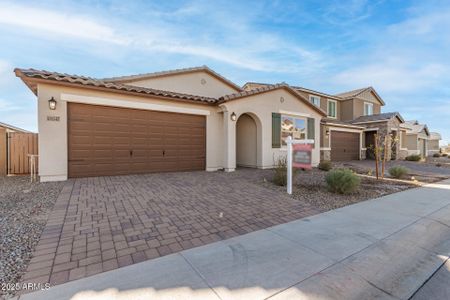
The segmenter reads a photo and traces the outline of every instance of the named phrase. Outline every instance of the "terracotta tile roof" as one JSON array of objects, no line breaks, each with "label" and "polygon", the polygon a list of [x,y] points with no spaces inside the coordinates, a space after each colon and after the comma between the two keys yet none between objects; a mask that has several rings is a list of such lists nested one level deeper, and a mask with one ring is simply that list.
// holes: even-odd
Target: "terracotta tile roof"
[{"label": "terracotta tile roof", "polygon": [[100,79],[97,79],[90,77],[76,75],[72,75],[64,73],[53,72],[31,69],[15,69],[14,71],[18,77],[19,77],[36,93],[33,83],[26,79],[35,79],[46,80],[74,85],[78,85],[88,87],[94,87],[107,89],[119,92],[127,92],[151,96],[163,97],[180,100],[201,102],[208,104],[215,104],[218,100],[211,97],[207,97],[174,92],[148,88],[140,87],[124,84],[117,82],[111,82]]},{"label": "terracotta tile roof", "polygon": [[365,116],[361,116],[351,121],[352,124],[381,121],[387,121],[395,117],[399,118],[403,124],[404,121],[399,112],[389,112],[387,113],[376,114]]},{"label": "terracotta tile roof", "polygon": [[280,83],[276,84],[268,85],[257,88],[250,90],[245,90],[240,92],[222,96],[218,100],[218,104],[223,103],[232,100],[246,97],[271,91],[283,88],[285,89],[293,95],[298,98],[313,109],[320,113],[321,115],[326,116],[326,112],[320,108],[314,105],[308,100],[303,97],[300,93],[286,83]]},{"label": "terracotta tile roof", "polygon": [[238,98],[240,98],[248,96],[265,92],[277,89],[281,87],[287,87],[289,86],[285,83],[280,83],[276,84],[272,84],[250,90],[244,90],[240,92],[231,94],[225,95],[219,98],[220,103],[224,102]]},{"label": "terracotta tile roof", "polygon": [[208,73],[226,83],[237,91],[241,91],[242,88],[228,79],[211,69],[205,65],[204,66],[185,68],[156,72],[139,74],[135,75],[123,76],[116,77],[106,78],[100,80],[111,82],[119,82],[123,83],[133,81],[170,75],[189,73],[200,71],[203,71]]}]

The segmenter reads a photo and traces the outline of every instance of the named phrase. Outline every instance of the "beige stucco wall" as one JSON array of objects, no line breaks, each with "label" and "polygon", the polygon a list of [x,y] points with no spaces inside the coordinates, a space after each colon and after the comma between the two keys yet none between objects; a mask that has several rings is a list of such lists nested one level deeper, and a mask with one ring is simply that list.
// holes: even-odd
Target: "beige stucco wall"
[{"label": "beige stucco wall", "polygon": [[356,98],[350,101],[353,101],[353,118],[356,118],[364,115],[364,104],[365,102],[369,102],[373,104],[373,114],[379,114],[381,110],[381,107],[379,103],[377,102],[359,99]]},{"label": "beige stucco wall", "polygon": [[321,148],[328,148],[330,147],[329,140],[329,136],[326,135],[326,131],[329,127],[329,126],[321,124],[320,129],[321,129],[320,142]]},{"label": "beige stucco wall", "polygon": [[433,151],[439,151],[439,140],[428,140],[428,150]]},{"label": "beige stucco wall", "polygon": [[427,154],[427,140],[420,138],[418,138],[418,149],[422,157],[425,157]]},{"label": "beige stucco wall", "polygon": [[405,130],[402,130],[401,133],[401,143],[400,147],[403,148],[408,148],[407,145],[407,135]]},{"label": "beige stucco wall", "polygon": [[[241,114],[248,113],[252,115],[256,121],[258,131],[257,136],[258,151],[257,164],[258,168],[269,168],[273,167],[278,157],[286,155],[286,148],[272,148],[272,112],[295,115],[302,117],[310,117],[315,118],[315,139],[318,143],[313,150],[312,157],[313,165],[318,165],[320,158],[320,120],[322,116],[315,110],[282,88],[262,94],[254,95],[236,100],[228,101],[221,105],[224,111],[224,137],[226,142],[225,149],[235,149],[235,134],[236,122],[230,121],[229,115],[234,112],[238,118]],[[233,170],[236,165],[236,158],[233,151],[226,151],[226,155],[224,163],[226,170]],[[281,96],[285,101],[280,101]]]},{"label": "beige stucco wall", "polygon": [[257,167],[257,127],[255,122],[250,115],[244,114],[239,117],[236,124],[236,163],[238,166],[253,167]]},{"label": "beige stucco wall", "polygon": [[353,114],[353,101],[351,100],[340,101],[340,119],[343,121],[347,121],[352,120],[354,119]]},{"label": "beige stucco wall", "polygon": [[[218,107],[214,106],[198,104],[184,103],[180,101],[173,101],[128,95],[68,87],[64,87],[45,84],[39,84],[38,89],[38,115],[39,145],[39,174],[41,177],[41,181],[47,181],[66,180],[68,175],[67,118],[67,101],[60,98],[74,98],[73,102],[77,102],[89,104],[108,105],[122,107],[129,107],[141,109],[149,109],[184,113],[201,114],[206,115],[207,130],[206,131],[206,166],[207,170],[216,170],[223,167],[223,141],[222,137],[223,127],[223,116]],[[57,101],[57,108],[53,111],[48,109],[48,100],[53,96]],[[57,122],[47,120],[47,116],[58,116],[61,120]],[[156,107],[150,107],[147,105],[153,105]]]},{"label": "beige stucco wall", "polygon": [[[257,130],[256,138],[257,148],[256,166],[262,168],[271,168],[274,164],[274,159],[281,155],[286,155],[286,149],[272,149],[272,112],[291,114],[302,117],[315,117],[315,140],[318,141],[312,155],[313,164],[317,166],[320,156],[320,123],[321,115],[316,111],[285,90],[282,89],[227,102],[220,106],[216,106],[161,99],[119,94],[109,92],[43,84],[38,84],[38,126],[40,138],[39,149],[39,173],[42,181],[66,180],[68,175],[67,102],[126,107],[184,113],[199,114],[206,116],[206,170],[215,170],[223,168],[228,171],[234,170],[236,166],[236,121],[231,121],[230,114],[234,111],[238,117],[244,113],[249,113],[256,122]],[[53,96],[57,102],[57,110],[51,111],[48,107],[48,101]],[[48,121],[47,116],[59,116],[59,121]],[[285,98],[283,102],[279,101],[281,97]]]},{"label": "beige stucco wall", "polygon": [[[320,97],[320,107],[324,112],[328,113],[328,102],[329,98],[316,94],[304,92],[305,91],[298,91],[298,93],[302,95],[304,97],[309,100],[309,96],[312,95]],[[340,102],[339,100],[335,100],[336,102],[336,119],[339,120],[340,118]]]},{"label": "beige stucco wall", "polygon": [[238,91],[220,80],[204,71],[199,71],[199,72],[176,74],[168,76],[157,77],[148,79],[131,82],[127,82],[126,84],[143,87],[152,88],[183,93],[197,95],[219,98],[218,97],[228,94],[235,93]]},{"label": "beige stucco wall", "polygon": [[418,144],[417,135],[413,134],[409,134],[407,135],[406,136],[406,148],[409,150],[419,150],[418,148]]}]

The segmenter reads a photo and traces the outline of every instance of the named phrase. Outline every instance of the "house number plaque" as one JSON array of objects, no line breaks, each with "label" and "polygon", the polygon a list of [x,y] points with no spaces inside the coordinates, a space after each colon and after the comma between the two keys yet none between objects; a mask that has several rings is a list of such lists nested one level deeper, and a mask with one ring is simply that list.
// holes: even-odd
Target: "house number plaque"
[{"label": "house number plaque", "polygon": [[47,121],[54,121],[58,122],[60,121],[60,117],[58,116],[47,116]]}]

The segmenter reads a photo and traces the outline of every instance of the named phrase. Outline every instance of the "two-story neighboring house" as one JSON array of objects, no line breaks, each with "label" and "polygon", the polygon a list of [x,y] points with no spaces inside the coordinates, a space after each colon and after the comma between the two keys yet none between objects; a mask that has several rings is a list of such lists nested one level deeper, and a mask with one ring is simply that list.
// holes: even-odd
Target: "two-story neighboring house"
[{"label": "two-story neighboring house", "polygon": [[[334,95],[324,93],[296,86],[292,86],[297,92],[327,113],[327,117],[322,118],[320,132],[321,160],[342,161],[355,160],[369,158],[373,157],[373,152],[375,133],[382,136],[387,135],[391,146],[388,149],[388,159],[398,159],[406,157],[408,153],[406,146],[406,129],[400,126],[404,121],[402,117],[398,112],[386,113],[381,113],[381,107],[385,105],[384,101],[375,90],[374,88],[370,87],[350,91]],[[268,84],[249,82],[243,86],[243,90],[250,90],[267,86]]]}]

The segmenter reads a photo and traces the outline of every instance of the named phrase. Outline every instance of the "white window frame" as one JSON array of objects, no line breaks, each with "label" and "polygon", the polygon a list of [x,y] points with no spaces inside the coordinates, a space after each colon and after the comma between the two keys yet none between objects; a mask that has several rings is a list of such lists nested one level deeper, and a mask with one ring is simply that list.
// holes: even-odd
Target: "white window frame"
[{"label": "white window frame", "polygon": [[[374,104],[369,102],[364,102],[364,115],[366,116],[373,115],[373,110]],[[370,106],[370,112],[369,114],[367,110],[367,114],[366,111],[366,107],[368,107],[369,108]]]},{"label": "white window frame", "polygon": [[[337,118],[337,101],[335,100],[328,99],[327,102],[328,100],[327,107],[327,117],[335,119]],[[334,103],[335,107],[335,116],[331,116],[330,114],[330,110],[329,103]]]},{"label": "white window frame", "polygon": [[[298,115],[282,114],[281,113],[280,120],[282,126],[282,120],[284,115],[284,117],[289,117],[295,119],[300,119],[304,121],[305,125],[305,138],[303,139],[292,139],[295,140],[305,140],[307,139],[308,129],[308,121],[307,117],[302,116]],[[282,127],[281,125],[280,128],[280,136],[281,148],[286,148],[287,146],[288,145],[282,143],[284,142],[283,140],[282,131],[283,133]]]},{"label": "white window frame", "polygon": [[[309,95],[309,101],[314,105],[318,107],[320,107],[321,97],[319,96],[313,95]],[[315,104],[313,99],[317,99],[319,101],[317,102],[319,103]]]}]

